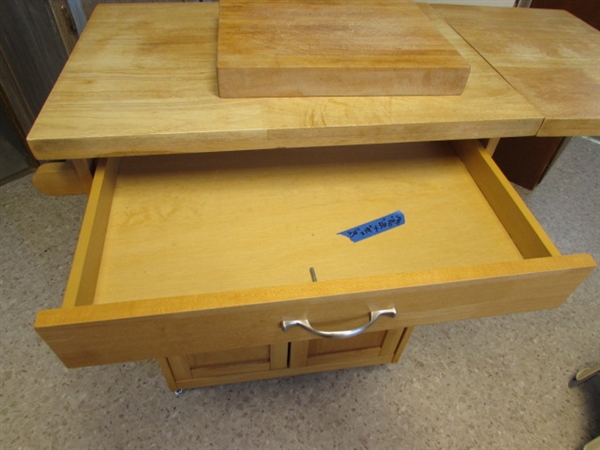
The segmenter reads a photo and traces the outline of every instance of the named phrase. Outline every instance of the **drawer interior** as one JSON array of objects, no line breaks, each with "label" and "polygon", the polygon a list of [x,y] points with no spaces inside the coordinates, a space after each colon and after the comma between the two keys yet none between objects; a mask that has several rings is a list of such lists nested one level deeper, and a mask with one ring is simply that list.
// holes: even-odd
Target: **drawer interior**
[{"label": "drawer interior", "polygon": [[[100,160],[94,178],[62,308],[38,312],[35,328],[68,367],[254,348],[269,348],[269,372],[286,364],[287,343],[307,342],[313,337],[298,326],[283,332],[282,320],[305,318],[322,330],[343,330],[363,326],[373,310],[395,307],[398,317],[375,323],[369,332],[534,310],[559,306],[596,266],[589,254],[562,256],[478,141],[284,150]],[[290,361],[320,361],[338,368],[337,358],[349,352],[358,355],[356,364],[383,362],[372,351],[380,347],[389,361],[388,331],[383,345],[347,351],[342,348],[311,349],[305,345],[292,345]],[[399,210],[405,214],[406,224],[355,243],[338,233]],[[258,363],[242,360],[244,370],[266,364],[263,355]],[[232,363],[218,369],[239,371],[236,352]],[[319,282],[311,282],[309,267],[314,267]]]},{"label": "drawer interior", "polygon": [[[93,303],[97,304],[141,299],[169,297],[312,282],[309,270],[312,266],[319,281],[334,280],[482,264],[523,259],[522,253],[453,146],[443,142],[314,148],[122,158],[105,183],[113,183],[102,244],[96,255],[98,268]],[[339,233],[399,210],[405,214],[406,224],[355,243]]]}]

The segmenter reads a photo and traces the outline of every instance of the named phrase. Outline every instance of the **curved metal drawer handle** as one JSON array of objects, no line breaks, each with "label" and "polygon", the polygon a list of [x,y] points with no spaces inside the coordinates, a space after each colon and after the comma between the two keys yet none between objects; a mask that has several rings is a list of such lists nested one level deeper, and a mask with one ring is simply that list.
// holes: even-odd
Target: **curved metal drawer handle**
[{"label": "curved metal drawer handle", "polygon": [[349,338],[361,334],[371,326],[381,316],[387,316],[394,317],[398,314],[395,308],[388,309],[384,309],[370,312],[370,321],[361,327],[355,329],[342,331],[323,331],[313,328],[307,319],[291,320],[284,320],[282,323],[282,327],[284,331],[293,326],[299,326],[316,335],[321,337],[339,339]]}]

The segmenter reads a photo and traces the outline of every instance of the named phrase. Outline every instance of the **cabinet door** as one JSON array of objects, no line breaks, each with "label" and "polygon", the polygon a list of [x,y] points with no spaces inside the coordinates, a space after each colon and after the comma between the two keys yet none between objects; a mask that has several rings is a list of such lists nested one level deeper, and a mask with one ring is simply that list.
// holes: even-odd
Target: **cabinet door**
[{"label": "cabinet door", "polygon": [[280,377],[306,374],[325,371],[397,362],[410,337],[413,328],[400,328],[387,330],[371,331],[346,339],[332,339],[320,338],[260,346],[168,357],[158,359],[164,375],[171,390],[183,389]]},{"label": "cabinet door", "polygon": [[254,380],[268,377],[270,372],[288,368],[288,343],[277,344],[210,352],[204,352],[190,355],[169,357],[159,360],[168,383],[172,390]]},{"label": "cabinet door", "polygon": [[395,355],[406,329],[396,329],[367,332],[347,339],[332,339],[320,338],[290,343],[290,368],[311,367],[321,366],[325,370],[336,368],[340,364],[352,366],[357,365],[368,365],[389,363],[396,359]]}]

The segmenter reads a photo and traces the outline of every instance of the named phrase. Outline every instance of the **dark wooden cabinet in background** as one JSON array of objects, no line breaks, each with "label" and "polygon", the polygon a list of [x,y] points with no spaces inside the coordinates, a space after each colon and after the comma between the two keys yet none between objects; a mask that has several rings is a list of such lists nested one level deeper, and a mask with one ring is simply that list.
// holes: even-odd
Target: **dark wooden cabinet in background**
[{"label": "dark wooden cabinet in background", "polygon": [[574,15],[595,28],[600,30],[600,6],[596,0],[533,0],[530,7],[535,8],[562,9],[569,11]]}]

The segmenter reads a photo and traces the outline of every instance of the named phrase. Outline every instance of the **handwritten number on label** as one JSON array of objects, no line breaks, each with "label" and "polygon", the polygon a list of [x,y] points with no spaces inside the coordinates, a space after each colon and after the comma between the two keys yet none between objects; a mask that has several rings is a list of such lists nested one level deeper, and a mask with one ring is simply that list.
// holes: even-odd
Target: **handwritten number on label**
[{"label": "handwritten number on label", "polygon": [[397,211],[388,215],[349,229],[338,234],[346,236],[353,242],[357,242],[397,227],[405,223],[405,216],[401,211]]}]

